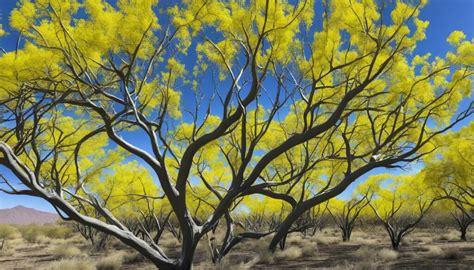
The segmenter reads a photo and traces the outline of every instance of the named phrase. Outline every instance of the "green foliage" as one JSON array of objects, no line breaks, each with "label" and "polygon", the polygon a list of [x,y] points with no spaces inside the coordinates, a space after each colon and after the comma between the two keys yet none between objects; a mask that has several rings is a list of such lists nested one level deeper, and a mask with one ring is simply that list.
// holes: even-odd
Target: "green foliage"
[{"label": "green foliage", "polygon": [[41,234],[39,227],[31,225],[27,225],[29,226],[23,226],[19,228],[19,230],[23,239],[31,243],[36,243],[38,240],[38,238]]},{"label": "green foliage", "polygon": [[8,239],[12,239],[15,238],[15,237],[18,232],[17,228],[13,227],[15,226],[4,224],[0,224],[0,240]]},{"label": "green foliage", "polygon": [[73,234],[73,230],[69,227],[53,225],[27,225],[23,226],[19,226],[18,229],[20,231],[22,238],[31,243],[36,243],[41,235],[53,239],[65,239],[69,237]]}]

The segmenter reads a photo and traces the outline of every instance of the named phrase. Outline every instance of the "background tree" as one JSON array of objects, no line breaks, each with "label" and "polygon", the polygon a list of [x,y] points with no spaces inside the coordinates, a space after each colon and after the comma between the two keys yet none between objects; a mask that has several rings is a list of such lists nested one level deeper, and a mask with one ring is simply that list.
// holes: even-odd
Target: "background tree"
[{"label": "background tree", "polygon": [[426,166],[424,169],[426,172],[425,182],[441,197],[445,197],[447,201],[443,203],[444,209],[448,211],[455,221],[456,226],[460,233],[461,240],[466,240],[466,234],[468,226],[474,221],[474,161],[473,157],[474,153],[474,123],[468,125],[463,127],[458,131],[445,134],[441,140],[439,140],[440,150],[426,158]]},{"label": "background tree", "polygon": [[[17,50],[3,53],[0,58],[0,95],[1,105],[0,164],[11,172],[2,185],[4,192],[40,197],[51,203],[62,216],[111,235],[141,253],[161,269],[191,269],[196,246],[201,239],[224,223],[225,237],[217,245],[221,256],[245,238],[257,239],[270,233],[250,231],[235,232],[236,216],[260,196],[282,201],[289,209],[276,226],[269,248],[283,247],[286,234],[299,228],[298,221],[311,209],[342,193],[356,179],[376,168],[395,168],[416,160],[435,150],[432,140],[472,114],[472,104],[458,109],[458,103],[470,94],[474,45],[460,32],[454,32],[448,39],[454,49],[444,57],[412,56],[418,41],[422,40],[428,23],[418,18],[425,1],[397,1],[393,7],[371,0],[357,1],[337,0],[325,2],[323,15],[315,19],[313,1],[184,1],[175,5],[158,4],[156,0],[148,0],[138,5],[133,1],[120,0],[113,4],[97,0],[22,1],[10,16],[10,32],[23,35]],[[172,213],[168,222],[178,229],[181,240],[181,251],[175,259],[161,249],[157,238],[142,225],[138,232],[133,226],[146,223],[141,215],[131,224],[124,220],[117,207],[125,209],[148,208],[154,201],[162,202]],[[140,181],[132,174],[119,171],[139,166]],[[96,167],[100,173],[99,182],[90,177]],[[315,31],[314,20],[323,20],[322,28]],[[108,156],[118,152],[118,161]],[[152,214],[162,207],[150,207]],[[112,160],[110,167],[100,167]]]},{"label": "background tree", "polygon": [[[458,132],[451,132],[443,136],[439,141],[440,149],[431,155],[426,160],[426,175],[425,182],[436,192],[442,197],[452,200],[453,204],[457,210],[463,212],[472,219],[474,218],[474,124],[472,123],[463,127]],[[456,216],[461,217],[459,212]]]},{"label": "background tree", "polygon": [[427,214],[433,205],[438,199],[434,194],[430,194],[429,190],[420,179],[421,174],[395,176],[383,175],[374,176],[368,183],[372,184],[386,186],[378,190],[374,199],[368,203],[381,223],[382,223],[390,238],[393,250],[398,250],[403,237],[411,233]]},{"label": "background tree", "polygon": [[336,198],[329,200],[327,210],[330,214],[339,229],[341,230],[343,243],[350,241],[351,236],[352,232],[355,227],[359,216],[364,209],[369,203],[371,198],[366,194],[359,196],[354,196],[347,200],[341,200]]},{"label": "background tree", "polygon": [[[472,216],[472,211],[473,213],[472,207],[467,207],[462,203],[461,202],[453,201],[452,203],[454,206],[450,212],[451,215],[455,221],[457,228],[460,233],[460,238],[463,242],[467,240],[466,236],[469,225],[471,225],[474,221],[473,217]],[[468,209],[470,208],[470,212]]]}]

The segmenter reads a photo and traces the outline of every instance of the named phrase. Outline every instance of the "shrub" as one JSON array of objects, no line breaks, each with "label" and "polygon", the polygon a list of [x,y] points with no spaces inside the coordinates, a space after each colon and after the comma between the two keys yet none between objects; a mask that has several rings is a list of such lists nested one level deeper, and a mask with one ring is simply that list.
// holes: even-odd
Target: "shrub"
[{"label": "shrub", "polygon": [[[245,270],[254,269],[254,265],[259,261],[257,257],[249,261],[245,262],[241,262],[238,264],[232,264],[229,259],[228,257],[224,257],[224,259],[215,265],[214,265],[213,269],[218,270],[230,270],[228,269],[237,270]],[[196,268],[199,269],[210,269],[208,268]]]},{"label": "shrub", "polygon": [[390,249],[384,248],[377,253],[377,256],[380,260],[385,261],[389,261],[396,260],[398,257],[398,253],[395,251]]},{"label": "shrub", "polygon": [[13,249],[8,248],[4,247],[2,248],[4,249],[0,249],[0,256],[11,256],[15,254],[15,250]]},{"label": "shrub", "polygon": [[261,240],[255,242],[254,249],[256,252],[258,256],[258,262],[266,264],[275,262],[274,261],[274,257],[273,255],[268,248],[268,244],[267,241]]},{"label": "shrub", "polygon": [[178,239],[171,235],[166,235],[166,236],[161,239],[160,238],[159,244],[164,247],[167,248],[174,248],[180,246],[181,243],[180,242]]},{"label": "shrub", "polygon": [[306,241],[307,240],[303,238],[301,234],[294,234],[296,233],[288,235],[286,240],[286,244],[290,246],[293,245],[301,245],[305,243]]},{"label": "shrub", "polygon": [[242,262],[234,268],[231,267],[230,269],[243,270],[254,269],[254,265],[258,262],[258,258],[255,258],[247,262]]},{"label": "shrub", "polygon": [[313,256],[316,251],[317,251],[317,247],[316,243],[310,243],[301,248],[302,254],[303,256],[308,257]]},{"label": "shrub", "polygon": [[443,250],[443,258],[447,260],[457,260],[462,258],[463,256],[458,250],[454,249],[450,248],[452,249],[449,249]]},{"label": "shrub", "polygon": [[302,249],[296,246],[292,246],[292,247],[285,248],[285,249],[276,253],[276,258],[280,260],[293,260],[302,257],[303,254]]},{"label": "shrub", "polygon": [[357,265],[357,266],[353,263],[349,263],[348,261],[344,261],[344,263],[342,264],[337,265],[331,268],[333,270],[353,270],[364,269],[366,268],[361,268],[360,265]]},{"label": "shrub", "polygon": [[456,260],[461,258],[464,256],[457,250],[452,248],[448,249],[443,249],[438,246],[428,246],[424,249],[428,252],[426,253],[428,257],[436,258],[440,258],[448,260]]},{"label": "shrub", "polygon": [[124,254],[123,259],[123,263],[126,264],[134,264],[146,261],[146,259],[142,254],[132,251]]},{"label": "shrub", "polygon": [[15,237],[18,231],[16,228],[10,225],[4,224],[0,224],[0,241],[10,239],[16,238]]},{"label": "shrub", "polygon": [[67,245],[58,245],[51,250],[51,254],[56,257],[59,258],[66,258],[79,257],[83,257],[84,255],[81,250],[76,247]]},{"label": "shrub", "polygon": [[22,238],[28,242],[32,243],[36,243],[38,240],[39,235],[41,234],[40,230],[37,226],[31,225],[26,225],[28,226],[23,226],[19,228]]},{"label": "shrub", "polygon": [[44,240],[44,236],[51,239],[64,239],[70,237],[73,233],[72,229],[68,227],[63,226],[51,225],[40,225],[42,226],[34,225],[27,225],[19,227],[22,238],[31,243],[36,243],[40,240]]},{"label": "shrub", "polygon": [[54,239],[64,239],[72,235],[73,232],[71,228],[63,226],[44,226],[41,230],[43,231],[45,236]]},{"label": "shrub", "polygon": [[312,239],[314,241],[318,244],[327,245],[331,245],[336,244],[340,242],[340,237],[338,236],[332,236],[324,234],[317,234],[313,236]]},{"label": "shrub", "polygon": [[108,256],[102,259],[98,262],[96,266],[97,270],[113,270],[120,269],[123,263],[124,259],[124,253],[120,252]]},{"label": "shrub", "polygon": [[453,230],[449,230],[449,231],[445,233],[438,237],[439,240],[450,241],[458,241],[459,239],[459,233],[457,231]]},{"label": "shrub", "polygon": [[358,259],[363,259],[372,258],[374,254],[374,251],[368,247],[366,246],[362,246],[354,252],[355,257],[360,258]]},{"label": "shrub", "polygon": [[63,270],[67,269],[84,270],[95,270],[96,268],[94,264],[90,261],[77,259],[66,259],[68,260],[63,260],[57,261],[49,265],[48,267],[44,268],[44,270]]},{"label": "shrub", "polygon": [[50,238],[43,235],[39,235],[36,240],[36,243],[43,244],[50,244],[52,243],[52,239],[50,239]]},{"label": "shrub", "polygon": [[425,250],[427,251],[427,255],[430,257],[442,257],[443,255],[443,250],[438,246],[427,246]]}]

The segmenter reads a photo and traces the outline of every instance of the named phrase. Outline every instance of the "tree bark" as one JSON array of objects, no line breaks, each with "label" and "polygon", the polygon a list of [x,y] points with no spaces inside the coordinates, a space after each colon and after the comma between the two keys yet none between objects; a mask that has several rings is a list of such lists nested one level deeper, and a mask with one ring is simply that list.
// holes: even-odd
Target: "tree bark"
[{"label": "tree bark", "polygon": [[349,228],[344,228],[342,231],[342,238],[343,242],[350,242],[351,234],[351,229]]},{"label": "tree bark", "polygon": [[466,235],[467,231],[467,227],[462,227],[460,230],[461,233],[460,238],[461,241],[467,241]]},{"label": "tree bark", "polygon": [[392,238],[391,241],[393,250],[398,250],[399,248],[399,244],[400,246],[401,238],[399,237],[395,237],[397,238]]}]

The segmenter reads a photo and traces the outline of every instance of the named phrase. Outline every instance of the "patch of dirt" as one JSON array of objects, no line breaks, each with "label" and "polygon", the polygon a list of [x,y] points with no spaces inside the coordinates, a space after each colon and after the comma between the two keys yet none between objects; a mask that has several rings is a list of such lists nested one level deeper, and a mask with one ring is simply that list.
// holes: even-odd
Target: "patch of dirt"
[{"label": "patch of dirt", "polygon": [[[357,231],[351,242],[342,242],[334,237],[339,235],[337,230],[329,229],[310,237],[299,236],[293,240],[292,245],[288,244],[286,248],[309,249],[312,254],[290,258],[277,258],[271,263],[258,262],[259,255],[266,250],[257,250],[262,249],[267,245],[258,245],[253,241],[245,241],[238,245],[225,257],[221,263],[214,265],[210,262],[209,253],[206,245],[201,245],[196,252],[195,261],[195,270],[222,269],[228,270],[237,269],[273,269],[277,270],[300,269],[444,269],[471,269],[474,264],[474,240],[466,241],[443,240],[442,236],[428,230],[417,230],[405,238],[397,253],[397,258],[383,259],[377,257],[378,252],[385,249],[391,250],[389,239],[383,230]],[[29,269],[34,270],[46,268],[57,260],[50,252],[56,246],[65,242],[42,244],[31,244],[21,239],[17,239],[8,246],[9,250],[0,251],[0,269]],[[66,244],[75,246],[82,250],[86,259],[94,263],[109,254],[119,251],[128,251],[122,246],[115,246],[115,250],[108,250],[107,253],[93,251],[90,246],[71,241]],[[124,264],[121,269],[152,269],[152,264],[145,260]],[[455,256],[436,255],[430,254],[429,249],[441,250]],[[178,254],[179,247],[167,247],[167,251],[169,255]],[[474,239],[472,232],[469,239]]]}]

